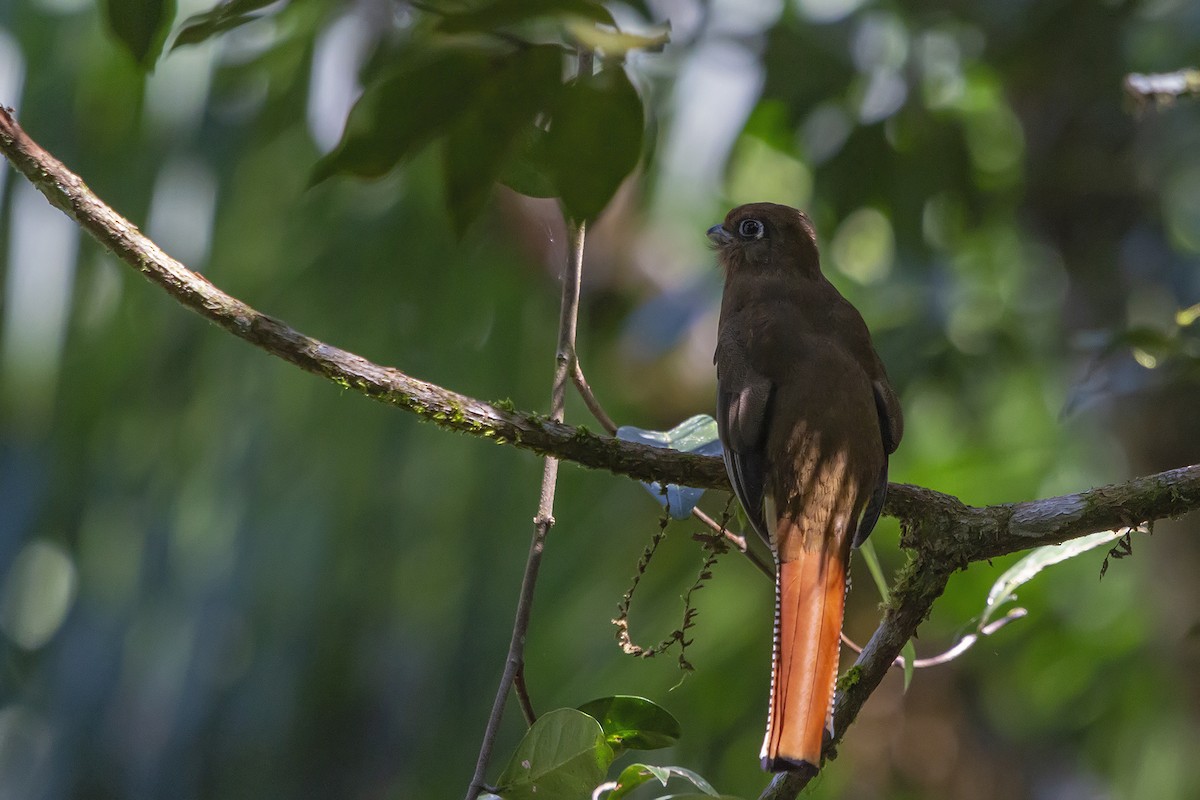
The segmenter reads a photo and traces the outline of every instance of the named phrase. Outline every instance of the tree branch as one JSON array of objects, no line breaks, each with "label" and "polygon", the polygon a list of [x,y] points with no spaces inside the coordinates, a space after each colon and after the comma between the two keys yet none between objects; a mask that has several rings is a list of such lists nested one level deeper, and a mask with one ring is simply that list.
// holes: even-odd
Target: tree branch
[{"label": "tree branch", "polygon": [[9,109],[0,107],[0,152],[57,207],[74,220],[108,250],[187,307],[244,340],[307,371],[376,400],[402,408],[447,429],[472,434],[593,468],[604,469],[646,481],[670,475],[670,480],[697,487],[728,488],[721,461],[617,440],[553,421],[540,414],[516,411],[504,402],[491,403],[463,395],[376,363],[308,336],[234,298],[163,252],[157,245],[95,195],[81,179],[33,141],[14,120]]},{"label": "tree branch", "polygon": [[[188,308],[265,351],[340,386],[403,409],[448,430],[467,433],[597,469],[603,469],[641,480],[658,480],[702,488],[729,490],[722,459],[657,448],[598,435],[533,413],[517,411],[503,403],[491,403],[460,394],[312,338],[230,296],[171,257],[93,193],[82,180],[32,140],[13,119],[10,109],[0,107],[0,152],[57,207],[73,219],[99,243]],[[1124,485],[1026,504],[974,509],[947,494],[903,484],[890,484],[886,512],[906,523],[951,510],[968,517],[994,515],[988,546],[968,560],[979,560],[1040,544],[1053,543],[1123,524],[1123,504],[1135,504],[1135,516],[1147,519],[1177,515],[1200,506],[1200,466],[1141,478]],[[1019,523],[1010,531],[1001,523],[1006,517]],[[1065,526],[1061,532],[1053,527],[1057,520]]]}]

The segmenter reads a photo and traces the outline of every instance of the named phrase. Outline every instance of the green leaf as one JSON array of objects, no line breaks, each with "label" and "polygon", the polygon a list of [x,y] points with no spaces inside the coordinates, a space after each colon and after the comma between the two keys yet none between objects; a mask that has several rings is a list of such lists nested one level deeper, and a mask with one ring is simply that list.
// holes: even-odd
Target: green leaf
[{"label": "green leaf", "polygon": [[544,800],[548,798],[589,798],[593,790],[603,779],[614,757],[612,749],[606,744],[603,730],[595,719],[575,709],[558,709],[541,716],[527,732],[499,779],[497,793],[506,800]]},{"label": "green leaf", "polygon": [[673,794],[661,796],[656,800],[741,800],[735,796],[721,794],[713,795],[697,793],[687,793],[683,794]]},{"label": "green leaf", "polygon": [[[618,439],[637,442],[651,446],[713,456],[722,454],[722,447],[719,441],[716,421],[708,415],[695,415],[668,431],[661,431],[641,429],[634,426],[621,426],[615,434]],[[668,483],[665,488],[658,482],[640,482],[660,504],[665,506],[674,519],[686,519],[704,493],[703,489]]]},{"label": "green leaf", "polygon": [[661,51],[670,40],[670,25],[649,34],[636,34],[624,32],[616,29],[609,30],[583,19],[568,20],[565,26],[570,36],[587,49],[601,53],[607,57],[621,57],[634,50]]},{"label": "green leaf", "polygon": [[514,149],[499,178],[500,182],[517,192],[531,197],[546,198],[558,197],[559,191],[553,180],[545,151],[546,131],[534,125],[529,125],[517,133]]},{"label": "green leaf", "polygon": [[568,213],[577,220],[592,220],[604,210],[625,177],[636,167],[641,154],[644,126],[642,101],[623,69],[618,66],[606,69],[595,75],[578,78],[568,85],[554,113],[546,143],[547,154],[553,177]]},{"label": "green leaf", "polygon": [[695,772],[684,768],[671,766],[658,766],[636,763],[628,766],[620,774],[616,782],[616,788],[607,796],[607,800],[620,800],[638,787],[652,780],[657,780],[665,787],[670,777],[679,777],[687,779],[704,793],[692,796],[709,798],[722,796],[701,776]]},{"label": "green leaf", "polygon": [[671,746],[676,743],[681,735],[681,729],[678,720],[662,707],[647,699],[634,696],[618,695],[593,700],[579,707],[580,711],[596,719],[601,726],[608,744],[615,749],[625,748],[640,750],[652,750]]},{"label": "green leaf", "polygon": [[366,177],[379,177],[392,169],[401,160],[443,133],[468,110],[487,76],[492,61],[482,50],[455,48],[423,53],[407,60],[366,87],[351,111],[339,144],[316,164],[309,182],[314,185],[337,173],[346,173]]},{"label": "green leaf", "polygon": [[517,24],[540,17],[580,17],[616,26],[612,16],[600,3],[593,0],[496,0],[477,9],[458,13],[441,11],[436,3],[417,5],[425,10],[444,15],[436,27],[447,33],[490,33],[499,28]]},{"label": "green leaf", "polygon": [[176,12],[176,0],[103,0],[103,10],[106,23],[111,32],[132,56],[142,71],[151,71],[159,56]]},{"label": "green leaf", "polygon": [[986,625],[1000,606],[1015,598],[1016,589],[1030,580],[1047,567],[1074,557],[1119,538],[1125,534],[1125,528],[1095,533],[1068,541],[1059,545],[1049,545],[1037,548],[1004,572],[994,584],[987,597],[987,605],[979,624],[980,630]]},{"label": "green leaf", "polygon": [[606,796],[608,800],[619,800],[625,797],[636,788],[656,778],[665,787],[669,778],[669,773],[663,768],[644,764],[636,763],[628,766],[621,772],[616,781],[616,787]]},{"label": "green leaf", "polygon": [[443,150],[447,202],[456,228],[460,235],[481,212],[493,184],[499,179],[504,165],[517,149],[519,136],[533,126],[535,116],[550,109],[562,87],[562,50],[555,45],[529,47],[515,52],[493,71],[480,91],[477,100],[451,130]]},{"label": "green leaf", "polygon": [[218,34],[222,33],[259,18],[254,13],[271,4],[276,0],[228,0],[205,12],[191,16],[182,25],[172,45],[172,50],[181,46],[200,43]]}]

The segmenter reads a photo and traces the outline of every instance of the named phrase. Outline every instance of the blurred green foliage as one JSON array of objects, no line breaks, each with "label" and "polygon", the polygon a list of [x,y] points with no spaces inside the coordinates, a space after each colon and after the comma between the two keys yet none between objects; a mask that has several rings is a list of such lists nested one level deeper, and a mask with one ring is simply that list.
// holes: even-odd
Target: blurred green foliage
[{"label": "blurred green foliage", "polygon": [[[509,27],[511,2],[420,5],[387,2],[181,3],[173,23],[130,34],[88,0],[17,0],[0,6],[0,102],[16,108],[23,127],[166,249],[229,292],[317,337],[465,393],[544,410],[553,362],[564,232],[557,204],[487,188],[495,176],[533,192],[543,146],[564,170],[599,182],[575,211],[589,217],[616,191],[590,232],[580,347],[588,378],[616,421],[662,431],[712,406],[711,358],[719,280],[702,233],[734,203],[768,199],[806,206],[818,226],[828,276],[863,312],[903,399],[908,425],[891,474],[983,504],[1052,495],[1196,460],[1194,305],[1200,300],[1199,108],[1135,117],[1120,97],[1125,72],[1173,69],[1195,61],[1200,19],[1188,4],[1049,2],[894,4],[841,0],[539,4],[546,16]],[[200,322],[94,245],[8,169],[0,177],[0,795],[25,798],[292,797],[456,797],[465,790],[505,651],[541,468],[531,455],[444,433],[299,372]],[[1194,797],[1200,794],[1200,632],[1199,541],[1162,525],[1098,581],[1098,552],[1052,568],[1018,592],[1029,613],[948,666],[918,671],[907,694],[898,671],[873,697],[812,794],[824,798]],[[765,716],[772,593],[766,580],[734,553],[722,557],[698,602],[690,675],[682,684],[673,658],[629,660],[613,646],[610,620],[660,511],[635,482],[565,466],[527,647],[527,677],[539,712],[615,694],[648,696],[680,720],[681,739],[657,761],[691,767],[728,795],[754,796],[765,782],[756,759]],[[487,101],[511,114],[489,127],[441,72],[406,90],[423,109],[459,109],[447,140],[415,128],[375,183],[337,177],[306,190],[313,168],[337,149],[344,125],[430,37],[478,37],[494,27],[543,47],[569,43],[558,9],[588,7],[636,34],[671,26],[671,44],[612,64],[569,105],[580,138],[555,146],[537,128],[549,94]],[[704,559],[689,522],[673,522],[633,607],[633,637],[655,641],[678,624],[683,593]],[[956,574],[916,644],[924,656],[968,632],[1007,561]],[[640,166],[622,185],[574,151],[612,143],[630,169],[633,88],[646,112]],[[858,563],[846,630],[862,642],[879,617],[869,577]],[[507,713],[492,777],[525,732],[514,707]],[[901,565],[893,522],[872,535],[886,571]],[[150,73],[157,33],[171,29],[166,51]],[[487,45],[508,60],[517,49],[501,37]],[[568,420],[587,421],[573,398]]]}]

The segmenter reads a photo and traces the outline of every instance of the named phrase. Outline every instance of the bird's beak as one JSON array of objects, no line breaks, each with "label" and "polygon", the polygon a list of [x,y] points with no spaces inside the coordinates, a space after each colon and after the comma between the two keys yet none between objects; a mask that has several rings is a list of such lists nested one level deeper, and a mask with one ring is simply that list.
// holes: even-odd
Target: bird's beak
[{"label": "bird's beak", "polygon": [[707,230],[707,238],[716,246],[723,246],[728,244],[733,240],[733,236],[722,225],[718,224],[711,227]]}]

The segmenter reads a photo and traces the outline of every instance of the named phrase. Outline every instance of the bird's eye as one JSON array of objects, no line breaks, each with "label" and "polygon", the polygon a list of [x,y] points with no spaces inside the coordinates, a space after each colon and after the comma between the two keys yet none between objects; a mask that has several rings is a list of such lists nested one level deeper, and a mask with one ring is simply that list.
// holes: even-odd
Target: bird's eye
[{"label": "bird's eye", "polygon": [[754,219],[746,219],[741,222],[738,229],[739,235],[745,239],[759,239],[764,235],[765,229],[763,223]]}]

